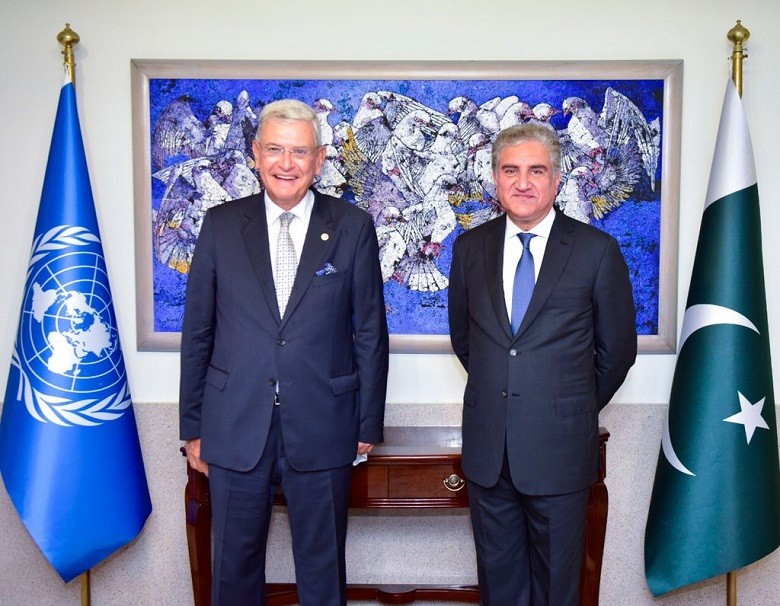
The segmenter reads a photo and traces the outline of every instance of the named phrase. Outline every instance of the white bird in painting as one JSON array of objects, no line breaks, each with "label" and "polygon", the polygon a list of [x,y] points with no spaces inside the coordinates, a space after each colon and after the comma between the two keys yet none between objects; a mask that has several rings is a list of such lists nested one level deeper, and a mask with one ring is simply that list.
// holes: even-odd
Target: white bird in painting
[{"label": "white bird in painting", "polygon": [[321,142],[322,145],[331,145],[333,142],[334,134],[332,126],[329,124],[328,117],[336,110],[330,101],[321,97],[315,101],[312,105],[318,120],[320,126]]},{"label": "white bird in painting", "polygon": [[383,172],[388,175],[398,188],[407,195],[416,198],[420,196],[418,177],[424,168],[421,161],[426,144],[426,137],[422,129],[430,129],[431,123],[430,115],[420,110],[415,110],[408,114],[399,122],[381,156],[381,164]]},{"label": "white bird in painting", "polygon": [[513,126],[526,122],[533,114],[531,106],[526,102],[520,100],[508,107],[501,119],[499,125],[501,130]]}]

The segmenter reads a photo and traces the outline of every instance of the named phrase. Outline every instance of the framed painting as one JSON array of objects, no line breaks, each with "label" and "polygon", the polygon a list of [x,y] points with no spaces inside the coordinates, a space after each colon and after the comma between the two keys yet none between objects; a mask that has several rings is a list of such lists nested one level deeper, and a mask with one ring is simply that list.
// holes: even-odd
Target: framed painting
[{"label": "framed painting", "polygon": [[296,98],[312,106],[318,115],[327,152],[325,164],[314,187],[358,205],[372,215],[377,229],[392,353],[451,353],[447,324],[448,275],[453,241],[459,234],[501,214],[490,170],[490,145],[500,128],[534,120],[557,130],[563,149],[562,178],[556,204],[561,211],[606,231],[618,239],[630,270],[637,309],[638,344],[641,353],[666,353],[675,351],[682,61],[460,62],[245,61],[132,60],[132,79],[138,350],[173,351],[179,347],[188,270],[202,219],[208,208],[261,190],[250,153],[259,114],[265,104],[281,98]]}]

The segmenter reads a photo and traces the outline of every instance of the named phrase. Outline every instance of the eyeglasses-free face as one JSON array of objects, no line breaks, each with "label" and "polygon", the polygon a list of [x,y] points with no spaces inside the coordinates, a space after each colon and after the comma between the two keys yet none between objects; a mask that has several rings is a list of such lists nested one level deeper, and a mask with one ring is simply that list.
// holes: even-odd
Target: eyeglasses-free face
[{"label": "eyeglasses-free face", "polygon": [[253,140],[253,153],[256,166],[269,198],[282,209],[289,210],[301,201],[322,167],[325,155],[325,147],[317,147],[313,127],[309,122],[302,120],[271,119],[263,126],[259,139]]},{"label": "eyeglasses-free face", "polygon": [[519,228],[527,231],[539,223],[547,214],[552,207],[556,196],[560,179],[560,175],[553,170],[549,151],[545,144],[534,140],[521,142],[505,148],[500,153],[497,169],[493,174],[499,202],[509,219]]}]

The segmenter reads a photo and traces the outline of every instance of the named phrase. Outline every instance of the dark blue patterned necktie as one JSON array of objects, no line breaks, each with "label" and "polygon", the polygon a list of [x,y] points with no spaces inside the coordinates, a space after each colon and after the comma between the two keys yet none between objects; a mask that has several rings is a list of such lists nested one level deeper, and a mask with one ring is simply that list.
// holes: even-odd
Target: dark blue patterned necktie
[{"label": "dark blue patterned necktie", "polygon": [[536,234],[526,233],[519,233],[518,236],[522,242],[523,248],[522,255],[517,265],[515,273],[513,287],[511,324],[513,333],[517,333],[530,301],[535,284],[534,259],[529,247],[531,239]]}]

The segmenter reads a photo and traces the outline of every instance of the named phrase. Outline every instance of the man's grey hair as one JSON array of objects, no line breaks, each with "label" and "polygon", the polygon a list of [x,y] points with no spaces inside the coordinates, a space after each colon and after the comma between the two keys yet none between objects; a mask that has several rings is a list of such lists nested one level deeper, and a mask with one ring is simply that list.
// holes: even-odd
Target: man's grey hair
[{"label": "man's grey hair", "polygon": [[300,101],[293,99],[283,99],[266,104],[259,117],[255,139],[259,141],[263,127],[270,119],[293,120],[308,121],[314,130],[316,146],[320,147],[322,143],[320,124],[318,119],[312,108]]},{"label": "man's grey hair", "polygon": [[529,141],[536,141],[546,146],[550,154],[551,165],[554,173],[558,175],[561,171],[561,148],[559,139],[554,129],[544,125],[530,122],[509,127],[499,132],[492,146],[491,161],[493,173],[497,171],[500,154],[505,148]]}]

